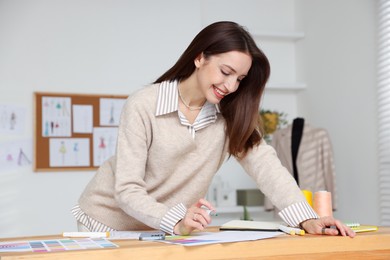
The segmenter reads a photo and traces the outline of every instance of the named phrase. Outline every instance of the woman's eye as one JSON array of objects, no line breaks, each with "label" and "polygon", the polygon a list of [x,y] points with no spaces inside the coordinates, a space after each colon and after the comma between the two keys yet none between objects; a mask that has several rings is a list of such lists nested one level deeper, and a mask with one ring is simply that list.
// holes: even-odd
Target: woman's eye
[{"label": "woman's eye", "polygon": [[221,71],[221,72],[223,75],[228,76],[229,74],[229,73],[222,70]]}]

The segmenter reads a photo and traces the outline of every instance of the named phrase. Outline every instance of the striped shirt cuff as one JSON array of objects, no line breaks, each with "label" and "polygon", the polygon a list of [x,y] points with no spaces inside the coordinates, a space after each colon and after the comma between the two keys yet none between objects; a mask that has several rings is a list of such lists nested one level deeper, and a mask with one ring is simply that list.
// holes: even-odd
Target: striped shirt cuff
[{"label": "striped shirt cuff", "polygon": [[71,210],[72,213],[78,222],[79,222],[86,227],[89,231],[94,232],[102,232],[117,231],[114,229],[109,227],[87,215],[80,207],[79,205],[75,205]]},{"label": "striped shirt cuff", "polygon": [[177,223],[182,219],[183,219],[186,213],[187,209],[184,205],[184,204],[181,203],[171,208],[167,213],[162,219],[160,225],[160,229],[165,232],[169,234],[174,235],[174,228]]},{"label": "striped shirt cuff", "polygon": [[289,226],[294,227],[298,227],[300,223],[301,223],[306,220],[311,219],[316,219],[320,217],[318,215],[306,201],[302,201],[291,205],[279,212],[279,215]]}]

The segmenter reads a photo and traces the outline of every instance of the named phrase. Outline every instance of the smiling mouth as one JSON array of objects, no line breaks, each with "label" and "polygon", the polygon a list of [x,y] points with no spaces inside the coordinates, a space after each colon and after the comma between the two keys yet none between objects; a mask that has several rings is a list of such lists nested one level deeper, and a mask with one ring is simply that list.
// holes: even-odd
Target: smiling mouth
[{"label": "smiling mouth", "polygon": [[222,91],[218,88],[214,86],[213,85],[214,92],[219,99],[220,97],[220,99],[227,95],[228,93]]}]

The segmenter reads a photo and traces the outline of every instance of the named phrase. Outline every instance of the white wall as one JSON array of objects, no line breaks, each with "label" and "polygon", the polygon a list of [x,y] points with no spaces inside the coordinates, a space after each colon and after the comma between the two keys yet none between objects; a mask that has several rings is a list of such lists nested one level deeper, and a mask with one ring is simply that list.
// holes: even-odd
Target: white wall
[{"label": "white wall", "polygon": [[[201,27],[200,16],[200,4],[196,1],[122,1],[90,0],[80,1],[59,0],[55,1],[47,0],[30,1],[26,0],[1,0],[0,5],[0,104],[17,104],[25,106],[27,110],[26,131],[21,135],[4,135],[0,137],[0,142],[29,138],[32,142],[33,130],[32,100],[34,91],[77,93],[100,93],[127,94],[151,82],[173,64]],[[76,229],[75,222],[70,213],[70,208],[75,204],[84,187],[92,176],[94,172],[58,172],[34,173],[31,167],[25,167],[12,171],[0,171],[0,237],[56,233]]]},{"label": "white wall", "polygon": [[[273,80],[282,82],[285,73],[308,83],[308,89],[299,92],[299,107],[296,93],[271,93],[267,105],[292,111],[290,116],[303,115],[314,125],[326,127],[330,132],[335,148],[340,206],[339,215],[349,219],[359,215],[359,220],[375,224],[377,220],[375,129],[374,76],[374,4],[370,0],[348,1],[300,1],[295,5],[293,0],[269,0],[238,2],[191,0],[150,1],[60,0],[0,0],[0,104],[17,104],[25,106],[28,110],[25,132],[21,135],[0,135],[0,143],[29,137],[32,142],[33,131],[32,98],[33,91],[127,94],[152,81],[171,66],[201,27],[213,21],[231,19],[246,25],[250,31],[275,31],[302,30],[307,34],[298,49],[296,72],[292,73],[288,68],[281,66],[273,76]],[[76,228],[69,210],[76,202],[82,190],[94,172],[60,172],[34,173],[29,166],[12,171],[0,171],[0,237],[58,233]],[[245,188],[253,185],[237,166],[230,162],[221,171],[231,182],[233,187]],[[329,52],[319,53],[322,48],[330,48]],[[318,25],[327,37],[319,33]],[[325,15],[324,11],[331,14],[332,19]],[[356,197],[362,202],[358,208]],[[327,102],[323,97],[328,97],[331,101]],[[369,192],[362,192],[365,186]]]},{"label": "white wall", "polygon": [[376,96],[376,10],[376,1],[368,0],[326,0],[299,0],[297,4],[297,26],[302,28],[305,33],[305,39],[299,43],[298,52],[301,57],[298,76],[307,82],[309,88],[299,94],[299,110],[306,119],[313,125],[326,128],[330,134],[334,148],[337,179],[338,202],[339,208],[335,215],[342,219],[378,224],[378,185]]}]

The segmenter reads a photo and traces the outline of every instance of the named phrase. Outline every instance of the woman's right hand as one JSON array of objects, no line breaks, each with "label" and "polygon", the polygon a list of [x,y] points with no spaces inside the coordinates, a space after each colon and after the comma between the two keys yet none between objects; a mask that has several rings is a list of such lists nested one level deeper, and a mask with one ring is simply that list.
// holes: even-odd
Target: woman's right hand
[{"label": "woman's right hand", "polygon": [[211,218],[206,209],[202,208],[202,206],[207,208],[213,211],[215,210],[211,203],[204,199],[199,199],[197,203],[193,204],[190,208],[188,208],[186,213],[183,219],[178,222],[174,228],[174,233],[178,235],[189,235],[194,229],[202,230],[206,227],[211,223]]}]

